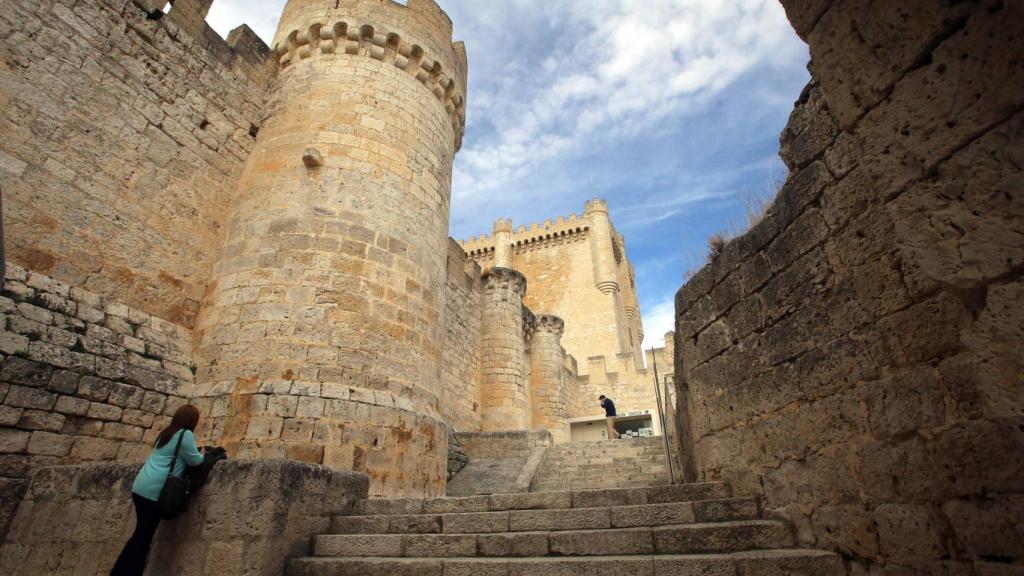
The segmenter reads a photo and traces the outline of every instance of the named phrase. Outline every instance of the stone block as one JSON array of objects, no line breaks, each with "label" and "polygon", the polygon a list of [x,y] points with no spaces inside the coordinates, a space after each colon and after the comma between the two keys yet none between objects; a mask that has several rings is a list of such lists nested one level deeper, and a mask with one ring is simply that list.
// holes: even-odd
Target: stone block
[{"label": "stone block", "polygon": [[572,508],[589,508],[646,504],[648,492],[644,489],[632,489],[626,490],[612,489],[596,490],[578,491],[572,493]]},{"label": "stone block", "polygon": [[734,498],[730,499],[704,500],[692,503],[694,521],[703,523],[753,519],[759,516],[759,508],[757,500],[753,498]]},{"label": "stone block", "polygon": [[580,555],[596,556],[605,555],[653,554],[655,549],[650,528],[633,528],[596,531],[585,531],[553,532],[549,534],[551,554],[569,555],[573,556]]},{"label": "stone block", "polygon": [[19,357],[9,357],[4,362],[0,377],[3,381],[35,388],[46,388],[54,372],[52,368],[44,364]]},{"label": "stone block", "polygon": [[302,418],[318,418],[323,416],[325,407],[325,400],[318,397],[300,396],[296,402],[295,416]]},{"label": "stone block", "polygon": [[12,427],[16,425],[25,409],[8,406],[0,405],[0,426],[8,426]]},{"label": "stone block", "polygon": [[500,533],[496,534],[481,534],[477,538],[479,556],[498,557],[528,557],[545,556],[549,553],[548,535],[543,533]]},{"label": "stone block", "polygon": [[402,554],[411,557],[445,558],[450,557],[470,557],[476,555],[477,543],[476,535],[448,534],[410,534],[402,537]]},{"label": "stone block", "polygon": [[166,400],[166,396],[153,392],[144,392],[140,405],[140,409],[156,414],[160,414],[164,407]]},{"label": "stone block", "polygon": [[51,391],[63,394],[74,394],[78,386],[79,376],[76,372],[62,370],[57,370],[52,375],[49,382],[48,387]]},{"label": "stone block", "polygon": [[611,527],[608,508],[579,508],[566,510],[541,510],[511,511],[509,523],[511,531],[537,531],[601,529]]},{"label": "stone block", "polygon": [[102,420],[115,422],[121,420],[123,413],[123,409],[119,407],[106,404],[99,402],[91,402],[86,413],[87,417]]},{"label": "stone block", "polygon": [[104,402],[109,396],[111,390],[115,383],[111,381],[91,376],[85,376],[79,381],[78,391],[78,395],[83,398],[97,402]]},{"label": "stone block", "polygon": [[31,432],[23,431],[10,428],[0,428],[0,453],[6,454],[15,453],[23,453],[26,451],[31,434]]},{"label": "stone block", "polygon": [[0,333],[0,352],[10,355],[27,353],[30,340],[26,336],[4,331]]},{"label": "stone block", "polygon": [[[441,515],[437,514],[412,514],[410,515],[398,515],[387,517],[382,517],[388,520],[386,533],[401,534],[434,534],[443,532]],[[370,518],[381,518],[379,517],[367,517]]]},{"label": "stone block", "polygon": [[74,439],[70,454],[71,458],[78,461],[112,461],[117,457],[120,441],[101,438],[78,437]]},{"label": "stone block", "polygon": [[66,456],[71,448],[73,438],[60,434],[56,434],[48,432],[37,431],[32,433],[27,446],[27,453],[35,455],[60,456]]},{"label": "stone block", "polygon": [[688,502],[616,507],[610,509],[610,525],[617,528],[627,528],[645,526],[652,526],[676,524],[687,524],[695,522],[694,504]]},{"label": "stone block", "polygon": [[31,410],[27,410],[22,413],[21,419],[17,423],[18,428],[29,430],[40,430],[54,432],[60,432],[64,425],[65,417],[60,414],[49,412]]},{"label": "stone block", "polygon": [[848,573],[840,556],[821,551],[799,550],[763,550],[737,553],[732,556],[735,561],[740,576],[774,576],[782,574],[813,574],[817,576],[844,576]]},{"label": "stone block", "polygon": [[444,532],[455,534],[489,533],[508,532],[510,528],[509,512],[479,512],[475,513],[457,513],[443,514],[442,519]]},{"label": "stone block", "polygon": [[378,534],[380,535],[321,535],[314,537],[312,545],[312,553],[316,556],[341,557],[402,557],[402,535]]},{"label": "stone block", "polygon": [[123,411],[122,422],[126,424],[137,426],[147,429],[151,427],[155,418],[155,414],[139,410],[129,408]]},{"label": "stone block", "polygon": [[[382,516],[336,516],[332,518],[331,529],[332,533],[339,534],[376,534],[397,533],[405,533],[397,529],[390,529],[390,523],[394,517]],[[433,532],[440,532],[440,517],[434,516],[435,523]],[[417,518],[414,514],[411,518]]]},{"label": "stone block", "polygon": [[101,437],[111,439],[122,440],[130,442],[136,442],[141,441],[144,431],[141,427],[113,422],[106,422],[103,426],[101,433]]},{"label": "stone block", "polygon": [[133,386],[117,383],[113,383],[110,388],[110,393],[105,402],[125,408],[137,408],[140,406],[144,392],[144,390]]},{"label": "stone block", "polygon": [[423,502],[423,513],[449,513],[472,512],[484,512],[488,511],[490,502],[488,496],[472,496],[466,497],[426,498]]},{"label": "stone block", "polygon": [[654,572],[651,557],[634,557],[602,558],[550,558],[532,559],[509,563],[509,575],[520,576],[584,576],[594,574],[599,574],[603,576],[652,576]]},{"label": "stone block", "polygon": [[891,503],[882,505],[876,508],[873,514],[877,523],[880,551],[893,562],[903,564],[913,564],[941,557],[945,550],[941,530],[941,521],[932,505],[922,504]]},{"label": "stone block", "polygon": [[793,545],[793,537],[786,525],[778,522],[758,520],[719,524],[701,524],[686,526],[656,527],[652,529],[654,545],[658,554],[682,554],[706,552],[732,552],[753,549],[787,547]]},{"label": "stone block", "polygon": [[38,389],[21,386],[11,385],[4,400],[4,404],[9,406],[40,410],[51,410],[56,403],[57,395]]}]

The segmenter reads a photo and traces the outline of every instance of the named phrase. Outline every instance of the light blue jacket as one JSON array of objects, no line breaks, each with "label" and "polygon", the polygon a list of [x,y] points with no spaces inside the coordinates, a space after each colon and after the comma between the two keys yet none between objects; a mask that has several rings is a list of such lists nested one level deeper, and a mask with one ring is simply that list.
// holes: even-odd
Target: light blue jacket
[{"label": "light blue jacket", "polygon": [[153,501],[158,501],[160,493],[164,485],[179,437],[184,433],[174,469],[174,475],[180,477],[184,472],[186,466],[197,466],[204,461],[204,456],[198,451],[193,433],[188,430],[183,430],[174,434],[170,440],[163,446],[153,450],[135,479],[132,488],[132,492]]}]

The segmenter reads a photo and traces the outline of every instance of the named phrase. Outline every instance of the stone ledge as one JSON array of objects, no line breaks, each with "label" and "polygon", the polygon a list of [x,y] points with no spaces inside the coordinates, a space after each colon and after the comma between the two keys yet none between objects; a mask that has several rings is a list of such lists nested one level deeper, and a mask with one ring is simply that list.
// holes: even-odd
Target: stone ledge
[{"label": "stone ledge", "polygon": [[[283,572],[285,560],[305,554],[310,536],[329,528],[331,516],[349,514],[355,500],[367,497],[369,479],[366,475],[285,460],[241,461],[220,462],[213,470],[208,484],[196,495],[183,517],[164,523],[154,540],[150,574],[247,574],[275,576]],[[32,473],[28,490],[20,503],[0,552],[0,563],[10,575],[106,573],[135,525],[129,489],[139,465],[104,464],[40,468]]]}]

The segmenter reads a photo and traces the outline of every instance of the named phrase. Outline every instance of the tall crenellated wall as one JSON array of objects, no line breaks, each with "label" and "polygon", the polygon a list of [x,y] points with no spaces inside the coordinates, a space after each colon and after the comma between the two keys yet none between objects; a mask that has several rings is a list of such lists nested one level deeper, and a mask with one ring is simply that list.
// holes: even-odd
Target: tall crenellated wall
[{"label": "tall crenellated wall", "polygon": [[646,366],[638,368],[638,363],[632,354],[617,355],[611,363],[604,356],[588,357],[589,371],[585,374],[573,374],[571,367],[567,370],[572,381],[568,417],[573,418],[604,415],[604,411],[599,404],[598,397],[603,394],[613,400],[620,415],[632,412],[648,410],[657,420],[657,406],[654,388],[655,363],[662,382],[672,372],[674,351],[671,332],[666,335],[666,347],[645,351]]},{"label": "tall crenellated wall", "polygon": [[229,219],[235,185],[261,123],[267,84],[274,72],[267,62],[269,50],[246,26],[235,30],[226,43],[200,19],[193,18],[194,1],[185,1],[160,20],[148,19],[140,1],[100,0],[74,3],[30,0],[8,0],[0,16],[0,141],[0,180],[3,190],[6,258],[29,269],[188,328],[192,326]]},{"label": "tall crenellated wall", "polygon": [[1023,3],[989,0],[961,2],[836,0],[807,3],[784,1],[791,21],[811,48],[813,77],[782,135],[782,154],[791,174],[766,219],[735,240],[680,290],[677,299],[677,383],[693,442],[684,448],[702,478],[731,480],[738,491],[762,494],[766,510],[794,521],[801,544],[837,550],[848,558],[852,574],[1016,574],[1024,558],[1020,529],[1024,498],[1024,282],[1024,116]]}]

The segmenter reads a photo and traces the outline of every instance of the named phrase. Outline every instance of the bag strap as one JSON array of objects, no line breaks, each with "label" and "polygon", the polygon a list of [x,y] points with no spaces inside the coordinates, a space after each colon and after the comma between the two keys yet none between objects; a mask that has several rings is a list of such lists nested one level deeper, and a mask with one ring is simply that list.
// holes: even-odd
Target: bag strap
[{"label": "bag strap", "polygon": [[176,446],[169,469],[169,475],[173,475],[174,468],[182,440],[184,436],[185,429],[182,429],[179,433],[179,437],[177,441]]}]

